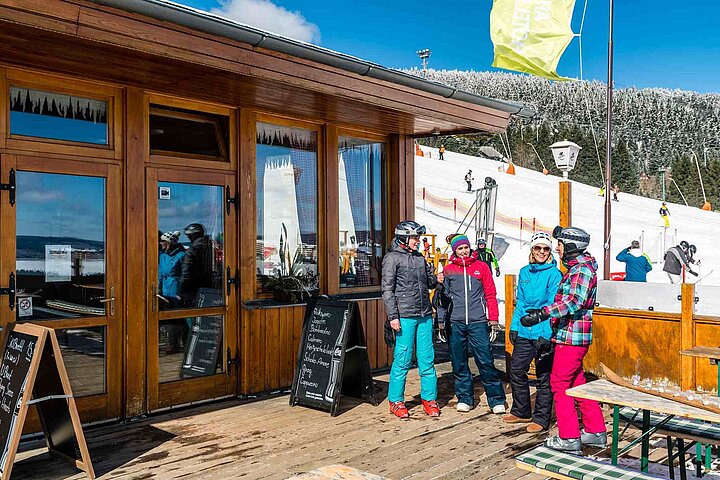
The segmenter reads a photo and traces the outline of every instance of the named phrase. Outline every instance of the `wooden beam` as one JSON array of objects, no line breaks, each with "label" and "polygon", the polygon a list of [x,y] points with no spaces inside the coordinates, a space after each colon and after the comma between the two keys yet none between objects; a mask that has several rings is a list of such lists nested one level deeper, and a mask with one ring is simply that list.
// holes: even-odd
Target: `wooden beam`
[{"label": "wooden beam", "polygon": [[[683,283],[681,286],[681,341],[680,350],[686,350],[695,346],[695,328],[694,317],[694,285]],[[684,390],[694,390],[696,387],[696,358],[683,355],[681,358],[681,388]]]},{"label": "wooden beam", "polygon": [[404,147],[403,145],[405,165],[405,183],[404,188],[405,192],[406,218],[414,220],[415,218],[415,147],[414,140],[408,136],[402,136]]},{"label": "wooden beam", "polygon": [[339,185],[338,128],[334,125],[328,125],[326,129],[325,142],[325,156],[326,164],[325,173],[326,211],[319,214],[320,220],[325,219],[326,247],[326,260],[327,272],[324,284],[327,294],[332,295],[340,293],[338,268],[339,262]]},{"label": "wooden beam", "polygon": [[240,212],[238,225],[239,231],[239,246],[240,254],[239,258],[240,272],[240,302],[255,298],[256,292],[256,217],[257,203],[256,194],[256,113],[247,109],[240,109],[240,126],[239,130],[240,140],[239,183]]},{"label": "wooden beam", "polygon": [[572,225],[572,183],[569,181],[561,181],[559,184],[559,225],[562,227],[568,227]]},{"label": "wooden beam", "polygon": [[510,327],[515,308],[515,295],[516,275],[506,274],[504,278],[505,306],[505,342],[506,372],[510,372],[510,365],[513,349],[513,345],[510,341]]},{"label": "wooden beam", "polygon": [[147,403],[146,381],[147,365],[146,361],[147,347],[146,299],[147,293],[145,278],[146,255],[145,251],[146,235],[143,221],[146,217],[145,198],[145,161],[148,150],[147,141],[146,107],[144,94],[141,90],[130,88],[126,94],[126,173],[124,185],[126,207],[124,220],[125,226],[125,291],[125,309],[126,328],[125,343],[125,417],[129,418],[147,412]]}]

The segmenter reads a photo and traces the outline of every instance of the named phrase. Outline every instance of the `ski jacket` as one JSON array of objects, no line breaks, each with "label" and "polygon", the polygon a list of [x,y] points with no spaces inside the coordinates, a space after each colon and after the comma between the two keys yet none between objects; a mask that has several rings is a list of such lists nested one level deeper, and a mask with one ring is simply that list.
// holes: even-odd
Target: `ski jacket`
[{"label": "ski jacket", "polygon": [[474,253],[475,257],[486,264],[490,269],[498,269],[499,267],[497,259],[492,249],[486,247],[485,249],[477,249]]},{"label": "ski jacket", "polygon": [[628,247],[624,249],[616,256],[616,260],[626,264],[626,272],[625,281],[638,282],[647,282],[647,273],[651,271],[652,267],[651,263],[645,254],[644,255],[640,249],[632,249]]},{"label": "ski jacket", "polygon": [[162,251],[159,256],[158,273],[158,290],[161,295],[169,299],[173,299],[178,296],[180,279],[182,275],[182,265],[183,259],[186,255],[184,247],[179,244],[175,244],[171,250],[167,251]]},{"label": "ski jacket", "polygon": [[466,182],[470,182],[472,179],[472,175],[469,173],[467,173],[464,178]]},{"label": "ski jacket", "polygon": [[187,297],[186,300],[193,300],[199,288],[215,288],[213,277],[214,255],[212,242],[209,236],[206,235],[195,239],[187,249],[182,265],[182,271],[179,289],[179,296]]},{"label": "ski jacket", "polygon": [[510,331],[517,331],[519,337],[535,340],[542,337],[548,340],[552,338],[552,330],[549,319],[531,327],[525,327],[520,322],[520,318],[525,315],[528,309],[540,309],[545,306],[552,304],[563,274],[557,269],[557,263],[554,258],[551,263],[540,264],[534,263],[528,264],[519,271],[515,310],[510,327]]},{"label": "ski jacket", "polygon": [[437,284],[437,278],[431,265],[427,263],[423,255],[415,250],[411,251],[394,240],[391,244],[388,252],[383,259],[381,288],[387,316],[389,320],[402,318],[428,316],[432,314],[432,309],[429,296],[429,289],[435,288]]},{"label": "ski jacket", "polygon": [[443,270],[445,279],[441,291],[443,305],[448,311],[447,318],[453,322],[461,322],[466,324],[478,322],[484,322],[497,323],[499,316],[496,287],[490,269],[482,262],[473,256],[459,257],[453,254]]},{"label": "ski jacket", "polygon": [[661,207],[659,210],[659,212],[661,216],[665,216],[669,215],[669,209],[666,207]]},{"label": "ski jacket", "polygon": [[597,282],[597,263],[593,256],[586,252],[562,263],[568,270],[563,276],[552,304],[542,308],[550,317],[550,322],[553,332],[552,341],[557,344],[561,344],[577,346],[589,346],[592,342],[592,317],[596,298]]},{"label": "ski jacket", "polygon": [[665,255],[663,271],[675,275],[681,275],[683,266],[689,267],[689,262],[685,253],[679,246],[669,248]]}]

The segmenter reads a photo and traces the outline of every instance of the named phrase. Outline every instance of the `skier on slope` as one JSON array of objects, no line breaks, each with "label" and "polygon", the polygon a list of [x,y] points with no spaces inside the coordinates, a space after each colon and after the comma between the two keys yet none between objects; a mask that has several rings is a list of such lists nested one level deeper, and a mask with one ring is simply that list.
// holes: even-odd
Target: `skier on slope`
[{"label": "skier on slope", "polygon": [[467,185],[467,192],[471,192],[472,190],[472,182],[474,179],[472,176],[472,170],[469,170],[467,174],[465,175],[464,180],[466,181]]},{"label": "skier on slope", "polygon": [[497,259],[492,249],[487,247],[486,239],[480,238],[477,242],[477,248],[475,253],[475,257],[487,264],[492,271],[494,267],[495,276],[500,277],[500,271]]},{"label": "skier on slope", "polygon": [[666,227],[667,229],[670,225],[669,218],[670,215],[669,210],[666,204],[666,202],[662,202],[662,205],[659,210],[659,213],[664,222],[665,229]]},{"label": "skier on slope", "polygon": [[665,255],[665,261],[663,269],[667,274],[673,284],[679,283],[683,282],[682,275],[683,268],[692,275],[697,276],[699,275],[691,269],[687,254],[688,254],[690,245],[686,241],[682,240],[679,245],[669,248]]}]

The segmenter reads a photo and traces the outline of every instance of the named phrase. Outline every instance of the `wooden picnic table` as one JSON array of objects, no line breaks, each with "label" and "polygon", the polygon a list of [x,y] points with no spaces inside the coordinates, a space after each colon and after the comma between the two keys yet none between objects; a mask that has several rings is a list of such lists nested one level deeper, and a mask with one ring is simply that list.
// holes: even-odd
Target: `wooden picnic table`
[{"label": "wooden picnic table", "polygon": [[[652,434],[659,430],[674,417],[680,417],[716,423],[720,423],[720,415],[703,409],[646,393],[642,392],[601,379],[566,390],[567,395],[578,398],[583,398],[613,405],[613,415],[612,448],[611,453],[613,465],[617,465],[618,455],[627,451],[639,441],[642,441],[641,456],[641,471],[648,472],[649,439]],[[620,414],[620,406],[626,406],[642,411],[642,435],[621,450],[618,450]],[[650,411],[666,415],[665,419],[651,428],[650,421]]]},{"label": "wooden picnic table", "polygon": [[[689,349],[684,350],[680,351],[680,355],[703,358],[708,358],[711,364],[717,366],[720,359],[720,348],[716,347],[697,346]],[[718,394],[720,397],[720,368],[718,368]]]}]

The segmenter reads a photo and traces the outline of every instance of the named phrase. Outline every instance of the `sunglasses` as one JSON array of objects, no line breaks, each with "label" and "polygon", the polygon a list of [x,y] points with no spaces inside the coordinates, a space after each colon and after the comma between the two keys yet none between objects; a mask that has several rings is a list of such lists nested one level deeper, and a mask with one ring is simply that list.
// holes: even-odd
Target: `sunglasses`
[{"label": "sunglasses", "polygon": [[533,245],[533,251],[538,252],[546,252],[546,253],[551,251],[551,248],[546,246],[535,245],[534,247]]}]

